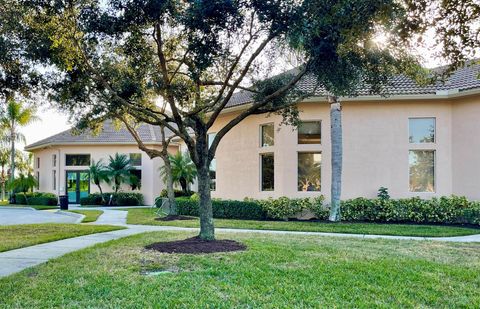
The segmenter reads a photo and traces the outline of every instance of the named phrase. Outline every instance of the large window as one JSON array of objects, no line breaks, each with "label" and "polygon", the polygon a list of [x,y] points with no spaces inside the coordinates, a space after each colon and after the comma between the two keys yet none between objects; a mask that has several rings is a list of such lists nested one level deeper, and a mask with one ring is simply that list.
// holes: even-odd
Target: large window
[{"label": "large window", "polygon": [[131,153],[129,154],[130,160],[130,164],[133,166],[141,166],[142,164],[142,154],[140,153]]},{"label": "large window", "polygon": [[435,135],[436,119],[432,117],[433,118],[409,118],[409,143],[435,143]]},{"label": "large window", "polygon": [[268,153],[270,154],[262,154],[261,157],[261,190],[264,191],[273,191],[274,189],[274,157],[273,153]]},{"label": "large window", "polygon": [[66,166],[89,166],[90,164],[90,154],[67,154],[66,157]]},{"label": "large window", "polygon": [[411,192],[435,192],[435,150],[409,150],[409,166],[410,182],[409,186]]},{"label": "large window", "polygon": [[321,191],[321,152],[302,152],[298,154],[298,191]]},{"label": "large window", "polygon": [[298,144],[320,144],[321,142],[321,122],[319,121],[304,121],[299,125],[298,130]]},{"label": "large window", "polygon": [[[217,170],[216,163],[216,158],[213,158],[210,165],[209,169],[210,179],[210,189],[213,191],[217,190],[216,189],[216,168]],[[210,148],[211,144],[212,146],[213,141],[216,136],[216,133],[208,133],[207,140],[208,138],[208,147]]]},{"label": "large window", "polygon": [[135,169],[130,171],[130,174],[133,176],[130,182],[131,189],[134,190],[141,189],[142,175],[142,171],[138,169],[139,170]]},{"label": "large window", "polygon": [[261,147],[266,147],[275,145],[274,144],[274,125],[272,122],[271,124],[267,124],[261,125],[260,129],[261,133]]},{"label": "large window", "polygon": [[210,178],[210,189],[213,191],[217,190],[216,189],[216,159],[214,158],[211,162],[209,170]]},{"label": "large window", "polygon": [[40,159],[38,156],[36,162],[37,160],[37,164],[36,165],[38,166],[36,166],[38,170],[40,167]]}]

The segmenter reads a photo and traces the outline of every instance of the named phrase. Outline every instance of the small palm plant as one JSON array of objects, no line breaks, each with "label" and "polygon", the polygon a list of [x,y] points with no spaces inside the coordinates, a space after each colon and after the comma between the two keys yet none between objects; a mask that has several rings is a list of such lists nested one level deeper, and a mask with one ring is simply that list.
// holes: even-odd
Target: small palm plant
[{"label": "small palm plant", "polygon": [[109,162],[106,168],[107,173],[108,177],[113,184],[113,188],[116,194],[120,188],[122,184],[127,183],[125,184],[130,184],[135,181],[136,176],[132,175],[132,170],[134,170],[130,163],[130,160],[127,155],[123,154],[116,153],[113,157],[109,155]]},{"label": "small palm plant", "polygon": [[[171,170],[173,181],[176,184],[181,186],[183,192],[186,194],[188,193],[188,185],[193,183],[197,175],[197,171],[194,164],[190,158],[188,154],[183,154],[182,152],[178,152],[174,155],[168,155],[171,163]],[[160,172],[166,182],[166,171],[164,167],[160,167]]]},{"label": "small palm plant", "polygon": [[101,159],[96,162],[93,159],[91,165],[89,168],[90,175],[90,179],[98,188],[100,192],[102,203],[105,204],[105,199],[103,193],[102,187],[101,186],[101,182],[105,182],[108,183],[110,182],[109,175],[107,168],[104,163],[102,159]]},{"label": "small palm plant", "polygon": [[9,182],[9,189],[13,192],[17,191],[18,192],[22,192],[24,196],[27,205],[28,205],[28,201],[26,193],[30,191],[39,184],[36,178],[31,174],[20,174],[18,178],[16,178],[11,182]]}]

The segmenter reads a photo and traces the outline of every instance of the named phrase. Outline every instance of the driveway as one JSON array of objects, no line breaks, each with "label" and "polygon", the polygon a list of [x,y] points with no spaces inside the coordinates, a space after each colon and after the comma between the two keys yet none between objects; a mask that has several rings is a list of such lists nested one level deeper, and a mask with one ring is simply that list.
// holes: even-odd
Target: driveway
[{"label": "driveway", "polygon": [[0,225],[30,224],[47,223],[75,223],[79,220],[78,216],[52,212],[48,211],[39,211],[29,208],[5,208],[0,209]]}]

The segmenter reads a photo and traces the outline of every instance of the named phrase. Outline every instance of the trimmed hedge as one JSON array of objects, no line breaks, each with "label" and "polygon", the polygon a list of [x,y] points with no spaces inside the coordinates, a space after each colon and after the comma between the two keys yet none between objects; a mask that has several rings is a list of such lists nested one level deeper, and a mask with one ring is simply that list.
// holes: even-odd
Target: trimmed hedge
[{"label": "trimmed hedge", "polygon": [[373,199],[359,198],[347,200],[341,202],[341,219],[347,221],[395,222],[430,223],[467,224],[480,224],[480,202],[469,201],[464,197],[453,196],[445,197],[435,198],[427,200],[416,197],[405,199]]},{"label": "trimmed hedge", "polygon": [[[144,201],[142,193],[124,192],[119,192],[117,193],[104,193],[103,195],[106,202],[108,206],[136,206],[144,205]],[[102,198],[100,193],[91,193],[86,197],[80,198],[80,203],[83,207],[83,205],[102,205]],[[109,200],[111,195],[113,195],[112,202],[110,205],[108,205]]]},{"label": "trimmed hedge", "polygon": [[[412,223],[441,224],[465,224],[480,225],[480,202],[469,201],[464,197],[455,196],[435,198],[425,200],[418,197],[394,200],[382,196],[382,198],[371,199],[361,198],[346,200],[341,202],[341,217],[343,221]],[[328,220],[329,207],[324,205],[324,196],[319,196],[314,198],[290,199],[286,197],[262,200],[247,199],[243,201],[212,199],[213,218],[257,220],[273,219],[278,220],[286,220],[297,217],[304,211],[308,211],[314,214],[318,220]],[[183,215],[198,216],[198,199],[194,196],[190,198],[176,198],[179,214]]]},{"label": "trimmed hedge", "polygon": [[[213,217],[216,218],[234,219],[255,220],[264,220],[268,217],[266,213],[258,203],[250,201],[224,200],[213,199],[212,202]],[[198,207],[198,202],[197,200],[184,197],[181,197],[176,199],[179,214],[189,216],[199,216]]]},{"label": "trimmed hedge", "polygon": [[22,193],[16,193],[15,196],[15,202],[16,204],[31,205],[41,205],[54,206],[58,205],[58,199],[56,195],[52,193],[34,192],[30,192],[26,193],[26,198],[25,200],[25,195]]}]

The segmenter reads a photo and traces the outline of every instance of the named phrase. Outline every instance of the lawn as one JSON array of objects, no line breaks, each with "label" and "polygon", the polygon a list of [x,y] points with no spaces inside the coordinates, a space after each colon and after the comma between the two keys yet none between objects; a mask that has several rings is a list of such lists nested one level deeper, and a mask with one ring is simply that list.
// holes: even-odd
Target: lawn
[{"label": "lawn", "polygon": [[[477,307],[480,302],[480,244],[459,244],[439,242],[353,239],[342,239],[326,237],[237,234],[228,234],[228,238],[240,241],[249,246],[246,252],[220,253],[209,255],[168,255],[145,250],[143,246],[159,241],[185,238],[193,234],[156,232],[133,236],[103,244],[64,256],[51,262],[0,280],[0,296],[4,308],[49,308],[53,307],[74,308],[250,308],[350,307],[364,308],[381,307],[387,308],[424,307],[436,308]],[[172,272],[154,276],[145,276],[145,272],[167,270]]]},{"label": "lawn", "polygon": [[4,203],[6,204],[0,204],[0,207],[5,206],[5,207],[24,208],[26,207],[33,208],[37,210],[46,210],[55,209],[59,209],[59,207],[58,206],[44,205],[26,205],[12,204],[8,204]]},{"label": "lawn", "polygon": [[81,223],[84,223],[95,222],[102,213],[103,215],[103,211],[99,210],[71,210],[70,212],[81,214],[85,216]]},{"label": "lawn", "polygon": [[89,225],[67,224],[31,224],[27,225],[20,225],[0,226],[0,252],[34,245],[53,241],[85,235],[123,229],[122,227],[103,225]]},{"label": "lawn", "polygon": [[[326,232],[356,234],[398,235],[405,236],[436,237],[461,236],[465,235],[480,234],[480,229],[452,226],[430,225],[394,224],[356,223],[330,223],[324,222],[270,221],[238,220],[224,219],[215,219],[215,227],[222,228],[238,228],[251,229],[274,230],[321,232]],[[187,227],[199,227],[199,220],[196,218],[193,220],[155,221],[156,216],[153,209],[146,208],[142,209],[128,209],[127,224],[153,225],[157,225]]]}]

